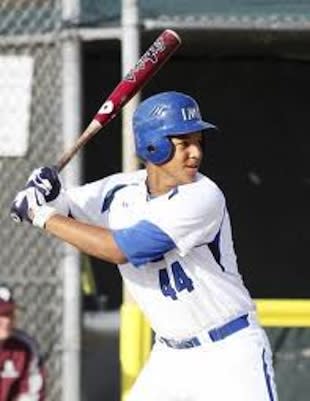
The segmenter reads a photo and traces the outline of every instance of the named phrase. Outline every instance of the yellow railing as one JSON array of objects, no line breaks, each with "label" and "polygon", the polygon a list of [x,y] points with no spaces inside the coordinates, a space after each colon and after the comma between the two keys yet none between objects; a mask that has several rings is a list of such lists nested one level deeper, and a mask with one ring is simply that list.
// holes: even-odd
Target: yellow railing
[{"label": "yellow railing", "polygon": [[310,327],[310,300],[306,299],[259,299],[255,300],[257,307],[259,318],[262,325],[267,327]]},{"label": "yellow railing", "polygon": [[149,324],[144,315],[136,304],[131,302],[127,302],[122,305],[121,310],[120,344],[121,381],[121,400],[125,401],[127,395],[150,353],[152,338],[152,332]]}]

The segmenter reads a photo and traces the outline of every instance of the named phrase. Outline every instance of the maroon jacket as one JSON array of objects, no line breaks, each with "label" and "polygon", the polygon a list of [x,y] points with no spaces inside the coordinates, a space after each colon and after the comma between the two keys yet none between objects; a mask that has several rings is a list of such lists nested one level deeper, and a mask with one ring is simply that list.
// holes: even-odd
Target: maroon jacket
[{"label": "maroon jacket", "polygon": [[20,330],[14,330],[10,338],[0,344],[0,401],[44,401],[45,372],[39,352],[38,346],[34,339],[24,332]]}]

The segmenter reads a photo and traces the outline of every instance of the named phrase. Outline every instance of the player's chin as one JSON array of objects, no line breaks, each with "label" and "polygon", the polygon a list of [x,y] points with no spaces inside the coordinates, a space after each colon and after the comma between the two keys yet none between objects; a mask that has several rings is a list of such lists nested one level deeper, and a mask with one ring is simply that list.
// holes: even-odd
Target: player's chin
[{"label": "player's chin", "polygon": [[198,168],[194,168],[186,167],[182,178],[183,178],[184,185],[185,184],[191,183],[195,181],[196,181],[197,174],[198,172]]}]

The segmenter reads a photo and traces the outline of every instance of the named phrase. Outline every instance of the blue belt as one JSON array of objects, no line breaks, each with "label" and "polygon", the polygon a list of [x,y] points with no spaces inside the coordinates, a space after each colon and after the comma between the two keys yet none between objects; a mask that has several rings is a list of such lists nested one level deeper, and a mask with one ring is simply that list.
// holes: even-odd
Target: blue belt
[{"label": "blue belt", "polygon": [[[209,339],[213,342],[219,341],[240,330],[249,326],[248,315],[246,314],[231,321],[217,328],[211,329],[213,330],[208,331],[208,335]],[[159,337],[159,341],[164,343],[171,348],[182,349],[190,348],[194,347],[199,346],[205,341],[201,341],[198,336],[187,339],[183,340],[179,340],[168,339],[163,337]]]}]

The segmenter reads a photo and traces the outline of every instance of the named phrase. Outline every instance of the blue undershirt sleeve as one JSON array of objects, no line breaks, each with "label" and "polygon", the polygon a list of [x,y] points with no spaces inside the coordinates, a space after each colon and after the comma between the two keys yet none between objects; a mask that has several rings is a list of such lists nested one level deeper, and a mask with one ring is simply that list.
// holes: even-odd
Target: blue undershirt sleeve
[{"label": "blue undershirt sleeve", "polygon": [[149,262],[153,262],[160,259],[165,253],[176,247],[176,245],[170,237],[157,226],[147,221],[143,220],[133,226],[124,229],[114,230],[113,232],[113,236],[117,244],[129,261],[132,264],[137,267]]}]

